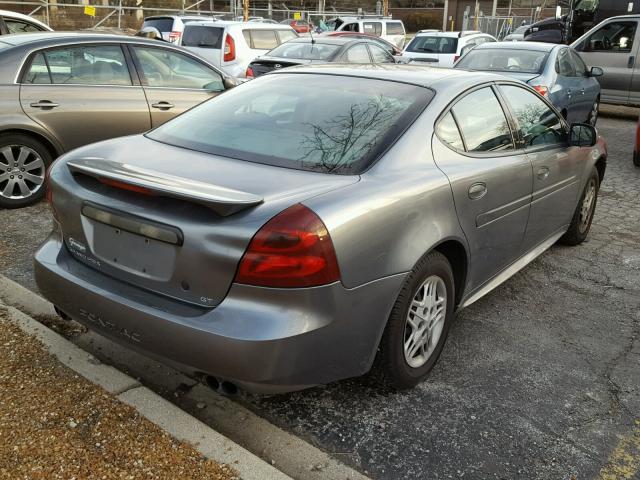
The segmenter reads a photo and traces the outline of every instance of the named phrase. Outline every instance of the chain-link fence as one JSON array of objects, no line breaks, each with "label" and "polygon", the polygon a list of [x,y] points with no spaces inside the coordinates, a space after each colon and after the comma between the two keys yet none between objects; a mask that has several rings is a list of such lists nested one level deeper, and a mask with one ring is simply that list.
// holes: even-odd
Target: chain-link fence
[{"label": "chain-link fence", "polygon": [[[48,24],[55,30],[78,30],[94,28],[118,29],[131,33],[140,29],[144,18],[159,15],[173,15],[177,14],[210,16],[228,20],[241,20],[243,13],[241,0],[200,0],[195,3],[187,1],[182,2],[182,8],[154,8],[126,5],[134,2],[119,0],[98,0],[91,3],[89,10],[84,9],[89,5],[59,2],[54,0],[37,1],[0,0],[0,8],[27,14]],[[316,9],[290,8],[284,3],[273,3],[266,1],[249,7],[249,17],[258,17],[279,22],[288,19],[301,19],[310,20],[317,25],[320,20],[341,16],[355,16],[376,13],[360,11],[340,11],[330,7],[323,11]]]},{"label": "chain-link fence", "polygon": [[478,16],[478,17],[469,17],[468,29],[474,30],[478,30],[491,35],[500,40],[522,25],[528,24],[532,23],[532,16]]}]

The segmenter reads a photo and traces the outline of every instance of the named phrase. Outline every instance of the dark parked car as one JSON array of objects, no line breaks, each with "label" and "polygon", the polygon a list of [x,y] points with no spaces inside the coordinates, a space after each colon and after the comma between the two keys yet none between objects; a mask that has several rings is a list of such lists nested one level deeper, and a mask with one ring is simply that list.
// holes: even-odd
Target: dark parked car
[{"label": "dark parked car", "polygon": [[246,73],[246,78],[256,77],[271,71],[295,65],[321,63],[339,63],[362,64],[396,63],[398,61],[377,43],[367,39],[353,39],[345,36],[331,37],[324,36],[316,38],[303,37],[291,40],[275,48],[264,55],[259,57],[249,64]]},{"label": "dark parked car", "polygon": [[371,34],[360,33],[356,32],[344,31],[332,31],[321,34],[322,36],[337,37],[344,36],[348,38],[355,39],[360,39],[369,40],[379,45],[387,51],[394,56],[402,56],[403,54],[402,50],[395,45],[384,39],[378,36]]},{"label": "dark parked car", "polygon": [[470,51],[457,62],[454,68],[478,71],[494,72],[520,80],[530,85],[543,96],[549,99],[569,122],[585,122],[595,126],[598,116],[600,97],[600,85],[595,77],[602,75],[602,70],[596,66],[588,69],[578,53],[568,46],[534,42],[500,42],[483,44]]},{"label": "dark parked car", "polygon": [[163,358],[219,386],[230,382],[258,392],[289,391],[364,374],[376,364],[382,381],[396,388],[410,388],[425,378],[440,356],[457,309],[467,307],[513,275],[557,241],[576,246],[587,238],[606,164],[606,146],[592,125],[568,125],[550,104],[523,83],[499,75],[408,66],[324,65],[281,70],[243,84],[144,135],[129,136],[83,147],[60,158],[50,170],[50,195],[55,228],[35,255],[35,276],[40,292],[68,316],[127,346]]},{"label": "dark parked car", "polygon": [[35,202],[44,195],[45,170],[58,155],[83,145],[119,136],[144,132],[235,85],[235,80],[194,54],[165,42],[127,36],[84,33],[33,33],[0,37],[0,113],[0,207],[8,208],[25,206]]}]

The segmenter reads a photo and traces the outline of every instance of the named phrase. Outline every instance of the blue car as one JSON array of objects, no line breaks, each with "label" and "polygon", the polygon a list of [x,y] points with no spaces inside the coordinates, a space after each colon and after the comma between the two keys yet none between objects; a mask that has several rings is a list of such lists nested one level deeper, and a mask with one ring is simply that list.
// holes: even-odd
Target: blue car
[{"label": "blue car", "polygon": [[454,68],[474,71],[497,72],[506,76],[520,80],[530,85],[541,95],[548,98],[569,123],[588,123],[594,126],[597,122],[600,96],[600,86],[595,77],[603,75],[603,70],[597,66],[588,69],[578,53],[568,46],[534,42],[498,42],[479,45],[467,53],[455,64]]}]

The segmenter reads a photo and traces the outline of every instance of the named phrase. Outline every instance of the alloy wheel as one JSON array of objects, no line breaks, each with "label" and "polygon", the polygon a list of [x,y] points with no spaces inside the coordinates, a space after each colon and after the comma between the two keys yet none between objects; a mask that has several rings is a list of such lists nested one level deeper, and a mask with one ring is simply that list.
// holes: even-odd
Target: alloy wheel
[{"label": "alloy wheel", "polygon": [[404,357],[408,365],[413,368],[419,368],[427,362],[435,350],[443,330],[447,309],[447,290],[443,279],[435,275],[431,275],[423,282],[417,290],[411,303],[407,314],[404,331]]},{"label": "alloy wheel", "polygon": [[593,213],[597,191],[596,183],[595,179],[591,178],[586,186],[584,198],[580,210],[580,218],[579,229],[581,233],[585,232],[589,226]]},{"label": "alloy wheel", "polygon": [[46,169],[44,161],[38,153],[33,149],[23,145],[7,145],[0,148],[0,196],[9,199],[24,199],[30,197],[42,188],[44,183]]}]

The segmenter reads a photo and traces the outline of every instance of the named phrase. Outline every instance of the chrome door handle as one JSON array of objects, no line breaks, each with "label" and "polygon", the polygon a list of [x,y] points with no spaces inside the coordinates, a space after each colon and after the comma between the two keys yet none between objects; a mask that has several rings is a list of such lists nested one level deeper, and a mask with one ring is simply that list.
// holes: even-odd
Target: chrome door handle
[{"label": "chrome door handle", "polygon": [[585,93],[585,88],[582,88],[581,90],[581,94],[584,95]]},{"label": "chrome door handle", "polygon": [[165,101],[160,101],[162,102],[158,102],[151,105],[153,106],[151,107],[163,110],[167,110],[175,107],[174,106],[174,105],[170,103]]},{"label": "chrome door handle", "polygon": [[46,109],[59,107],[60,105],[47,100],[40,100],[42,101],[31,103],[30,102],[30,106],[34,108],[39,108]]},{"label": "chrome door handle", "polygon": [[570,97],[572,96],[572,94],[571,90],[567,90],[567,96]]},{"label": "chrome door handle", "polygon": [[544,180],[548,177],[550,172],[548,167],[542,167],[538,169],[537,176],[539,180]]},{"label": "chrome door handle", "polygon": [[480,182],[472,184],[469,188],[468,193],[469,198],[474,200],[479,199],[486,195],[487,191],[486,184]]}]

